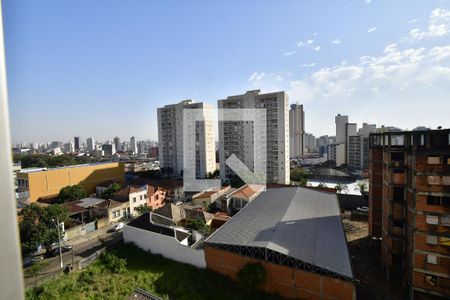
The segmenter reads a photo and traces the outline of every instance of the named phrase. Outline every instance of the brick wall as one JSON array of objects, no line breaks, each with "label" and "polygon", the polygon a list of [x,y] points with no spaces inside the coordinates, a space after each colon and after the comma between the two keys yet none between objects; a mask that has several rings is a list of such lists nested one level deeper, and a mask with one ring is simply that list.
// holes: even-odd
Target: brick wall
[{"label": "brick wall", "polygon": [[292,268],[255,259],[205,245],[204,249],[207,268],[236,280],[236,274],[248,263],[254,263],[258,262],[262,264],[266,270],[267,277],[262,289],[270,293],[276,293],[287,298],[312,299],[334,299],[338,300],[351,299],[356,299],[355,286],[350,282]]}]

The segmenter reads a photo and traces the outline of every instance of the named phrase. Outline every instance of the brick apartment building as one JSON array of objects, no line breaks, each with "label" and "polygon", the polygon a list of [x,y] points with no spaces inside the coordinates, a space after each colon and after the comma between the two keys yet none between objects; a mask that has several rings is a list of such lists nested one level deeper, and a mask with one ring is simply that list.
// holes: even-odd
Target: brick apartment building
[{"label": "brick apartment building", "polygon": [[450,129],[442,130],[379,133],[370,135],[370,156],[369,169],[370,181],[369,204],[369,234],[374,239],[381,239],[381,256],[382,264],[388,281],[400,280],[407,286],[410,299],[450,299]]}]

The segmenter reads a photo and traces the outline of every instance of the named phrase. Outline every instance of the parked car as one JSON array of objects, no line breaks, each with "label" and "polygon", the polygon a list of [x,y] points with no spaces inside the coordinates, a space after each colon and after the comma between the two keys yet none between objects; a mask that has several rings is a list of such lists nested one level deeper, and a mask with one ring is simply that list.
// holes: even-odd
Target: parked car
[{"label": "parked car", "polygon": [[117,224],[113,226],[112,231],[117,232],[123,229],[124,227],[124,223],[122,222],[121,222],[117,223]]},{"label": "parked car", "polygon": [[364,206],[363,207],[359,207],[358,206],[357,211],[367,213],[369,212],[369,208]]},{"label": "parked car", "polygon": [[43,256],[35,256],[31,257],[27,257],[23,259],[23,267],[24,269],[29,267],[33,265],[37,262],[43,259]]},{"label": "parked car", "polygon": [[[56,248],[51,249],[53,250],[48,251],[44,254],[44,258],[48,258],[55,257],[59,255],[59,248],[57,245]],[[61,253],[64,253],[69,251],[72,250],[72,245],[62,245],[61,248]]]}]

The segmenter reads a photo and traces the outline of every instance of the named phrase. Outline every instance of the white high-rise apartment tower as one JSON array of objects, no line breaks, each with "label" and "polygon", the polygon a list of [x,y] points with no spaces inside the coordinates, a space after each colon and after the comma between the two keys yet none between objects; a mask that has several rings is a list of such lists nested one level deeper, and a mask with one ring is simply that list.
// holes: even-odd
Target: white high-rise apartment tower
[{"label": "white high-rise apartment tower", "polygon": [[92,137],[88,137],[86,141],[87,149],[88,152],[91,152],[95,150],[95,141]]},{"label": "white high-rise apartment tower", "polygon": [[[169,168],[175,176],[181,176],[183,169],[184,150],[183,135],[183,109],[204,109],[203,114],[212,114],[212,106],[201,102],[194,102],[191,100],[184,100],[177,104],[167,105],[158,109],[158,136],[159,158],[161,168]],[[208,173],[213,173],[216,169],[215,156],[215,151],[214,124],[211,117],[209,121],[197,122],[196,127],[196,178],[205,178]]]},{"label": "white high-rise apartment tower", "polygon": [[[249,91],[242,95],[231,96],[222,100],[218,100],[218,109],[242,109],[249,108],[253,109],[262,108],[266,108],[266,134],[267,144],[266,171],[268,183],[290,184],[289,143],[289,106],[288,97],[286,93],[282,91],[273,93],[261,94],[259,90]],[[221,179],[224,180],[235,174],[225,165],[225,161],[234,153],[252,172],[254,169],[253,122],[249,121],[219,121],[219,143],[220,171]]]},{"label": "white high-rise apartment tower", "polygon": [[292,104],[289,113],[289,121],[290,143],[290,157],[295,158],[304,155],[304,140],[305,128],[304,123],[305,121],[304,116],[303,105],[296,104]]},{"label": "white high-rise apartment tower", "polygon": [[137,153],[137,146],[136,141],[134,136],[133,135],[130,139],[130,149],[134,155],[135,154]]}]

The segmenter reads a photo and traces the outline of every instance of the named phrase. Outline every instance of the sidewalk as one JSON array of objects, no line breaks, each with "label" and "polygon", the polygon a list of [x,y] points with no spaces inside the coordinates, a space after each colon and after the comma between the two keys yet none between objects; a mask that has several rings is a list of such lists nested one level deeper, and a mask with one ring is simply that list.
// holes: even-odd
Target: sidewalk
[{"label": "sidewalk", "polygon": [[109,225],[105,227],[97,230],[95,230],[79,237],[78,238],[66,241],[62,244],[77,246],[78,245],[94,239],[98,239],[107,234],[109,229],[110,230],[113,226],[114,225]]}]

